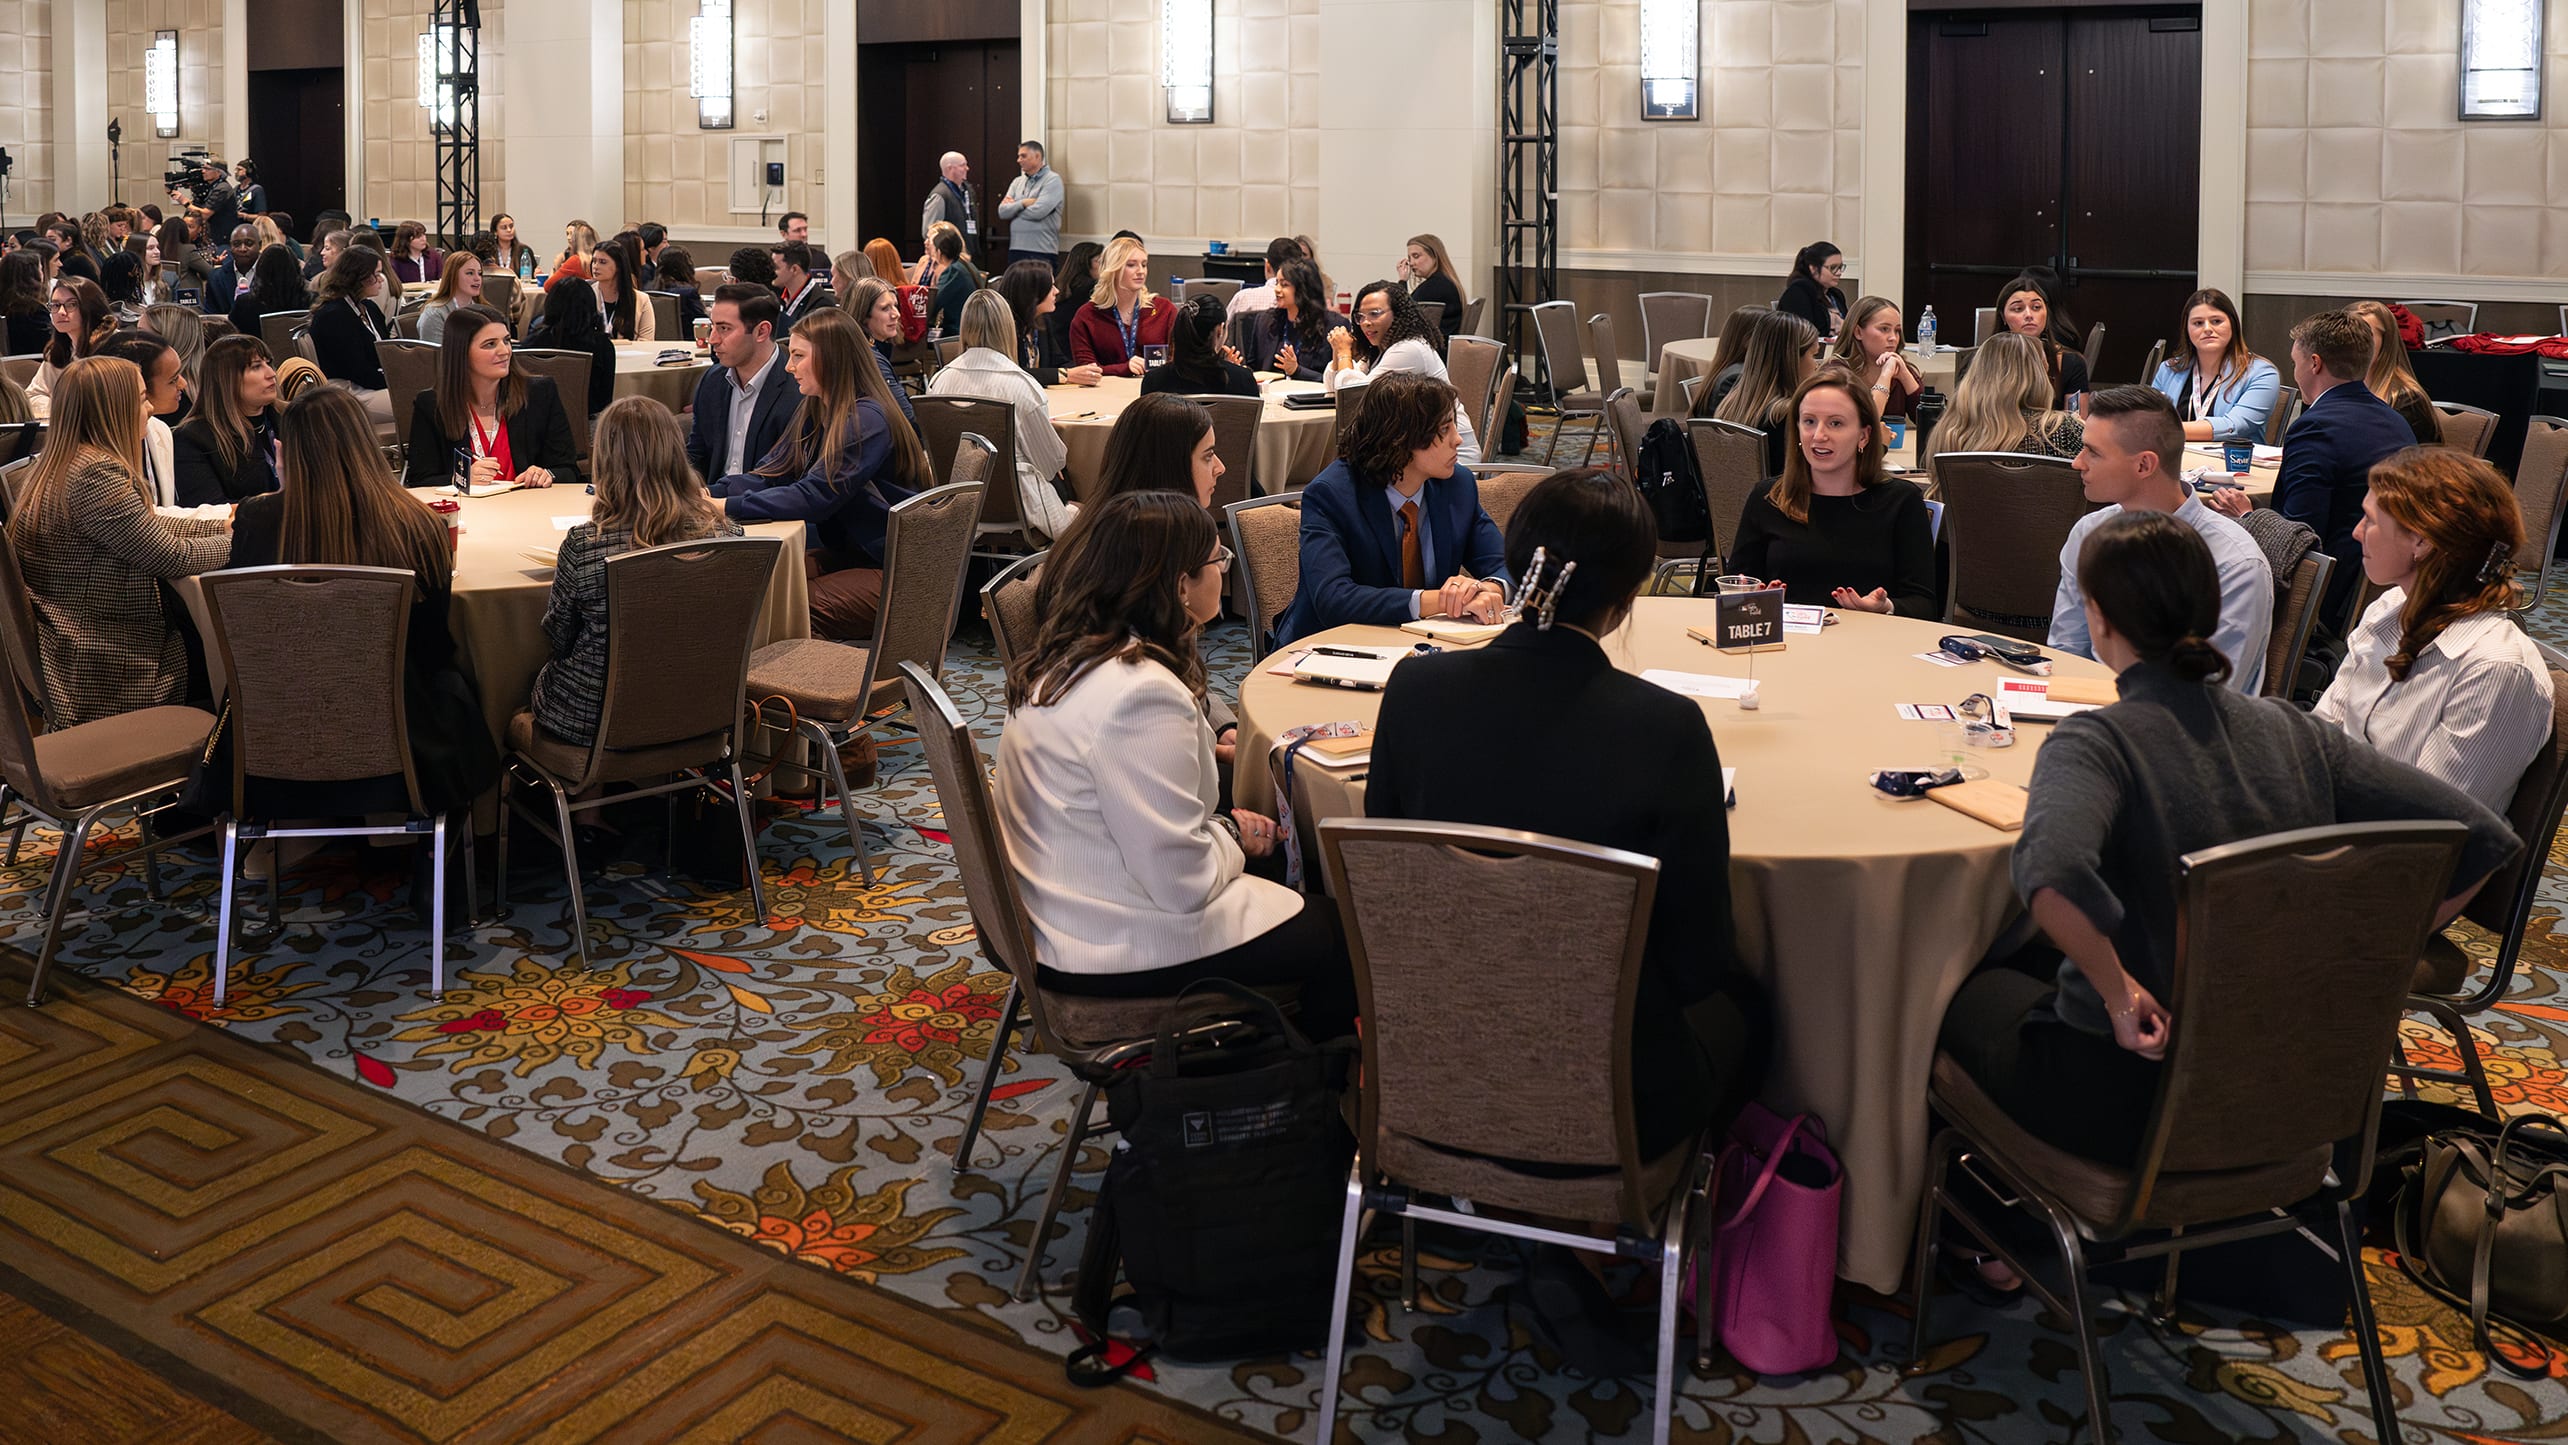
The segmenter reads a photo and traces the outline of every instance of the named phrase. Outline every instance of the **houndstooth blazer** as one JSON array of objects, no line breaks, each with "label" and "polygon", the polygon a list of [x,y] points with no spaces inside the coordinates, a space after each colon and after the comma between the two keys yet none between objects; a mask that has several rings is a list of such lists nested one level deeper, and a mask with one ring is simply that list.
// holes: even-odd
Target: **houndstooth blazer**
[{"label": "houndstooth blazer", "polygon": [[58,729],[182,699],[188,677],[184,641],[161,580],[221,569],[230,557],[228,524],[220,520],[164,518],[156,514],[132,474],[112,460],[101,458],[78,465],[60,484],[29,496],[5,529],[36,617],[48,725]]}]

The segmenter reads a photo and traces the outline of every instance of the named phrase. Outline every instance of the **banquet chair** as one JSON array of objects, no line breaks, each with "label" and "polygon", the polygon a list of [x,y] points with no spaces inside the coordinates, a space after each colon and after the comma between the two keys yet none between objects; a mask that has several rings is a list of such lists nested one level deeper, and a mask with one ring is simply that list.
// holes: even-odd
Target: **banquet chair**
[{"label": "banquet chair", "polygon": [[[1023,903],[995,814],[986,760],[951,698],[925,669],[905,661],[898,671],[933,779],[978,942],[985,957],[1011,974],[1010,989],[997,1019],[986,1064],[949,1167],[956,1175],[967,1171],[996,1081],[1014,1039],[1021,1034],[1068,1066],[1083,1087],[1012,1295],[1021,1302],[1033,1297],[1044,1253],[1084,1145],[1094,1128],[1091,1121],[1101,1084],[1125,1061],[1153,1044],[1172,999],[1117,999],[1086,997],[1045,989],[1040,981],[1034,929]],[[1197,1027],[1227,1030],[1226,1021]]]},{"label": "banquet chair", "polygon": [[2500,419],[2495,412],[2455,402],[2436,401],[2431,404],[2437,413],[2443,445],[2483,460]]},{"label": "banquet chair", "polygon": [[1679,383],[1681,398],[1685,412],[1690,415],[1706,378],[1700,375],[1682,378]]},{"label": "banquet chair", "polygon": [[1552,473],[1541,467],[1502,467],[1493,468],[1474,468],[1480,505],[1503,536],[1514,512],[1534,486]]},{"label": "banquet chair", "polygon": [[1255,443],[1264,412],[1263,398],[1226,395],[1197,395],[1188,397],[1211,413],[1216,451],[1226,469],[1214,488],[1212,510],[1217,513],[1232,502],[1246,499],[1255,492],[1254,479]]},{"label": "banquet chair", "polygon": [[2409,311],[2421,325],[2423,343],[2430,344],[2437,340],[2456,336],[2472,334],[2476,331],[2477,302],[2438,300],[2407,300],[2396,303]]},{"label": "banquet chair", "polygon": [[425,341],[411,340],[378,340],[376,348],[390,394],[396,442],[407,450],[416,395],[435,389],[442,349]]},{"label": "banquet chair", "polygon": [[[747,724],[743,698],[750,653],[784,543],[779,537],[713,537],[620,553],[604,562],[609,632],[598,728],[590,744],[574,744],[543,730],[530,710],[518,710],[507,728],[508,753],[498,788],[505,805],[561,849],[575,955],[583,969],[588,965],[587,923],[573,816],[610,805],[726,783],[740,831],[754,918],[766,918],[750,799],[740,769]],[[497,902],[505,910],[510,822],[504,813],[499,827]],[[541,789],[553,803],[550,822],[518,801],[518,786]],[[683,777],[605,794],[606,785]]]},{"label": "banquet chair", "polygon": [[[32,605],[12,550],[0,543],[0,651],[6,651],[6,667],[0,667],[0,806],[17,805],[21,832],[30,816],[52,825],[62,835],[40,903],[46,924],[25,1000],[29,1008],[40,1005],[76,882],[91,866],[86,843],[101,818],[121,814],[141,819],[142,847],[149,897],[162,899],[158,850],[211,833],[210,825],[167,839],[156,838],[149,816],[178,800],[215,725],[215,717],[195,707],[165,706],[147,708],[36,734],[30,713],[42,711],[38,630]],[[11,833],[7,862],[14,867],[20,832]],[[122,863],[128,854],[121,851],[98,861]]]},{"label": "banquet chair", "polygon": [[1997,327],[1997,311],[1995,307],[1984,306],[1975,308],[1973,347],[1985,342]]},{"label": "banquet chair", "polygon": [[312,339],[309,325],[307,321],[289,328],[287,340],[290,352],[318,365],[317,347]]},{"label": "banquet chair", "polygon": [[1764,479],[1765,435],[1759,428],[1711,418],[1691,418],[1686,423],[1705,497],[1712,554],[1725,559],[1735,542],[1747,503]]},{"label": "banquet chair", "polygon": [[973,555],[1007,561],[1042,549],[1043,543],[1026,529],[1016,482],[1014,413],[1012,403],[990,398],[955,396],[921,396],[913,399],[919,436],[940,486],[971,478],[958,477],[953,469],[964,460],[965,437],[991,454],[984,474],[988,480],[981,502]]},{"label": "banquet chair", "polygon": [[2299,416],[2303,408],[2298,390],[2290,386],[2284,386],[2279,389],[2273,410],[2269,413],[2262,442],[2268,446],[2279,446],[2290,426]]},{"label": "banquet chair", "polygon": [[200,316],[199,323],[203,333],[203,338],[208,344],[225,336],[233,334],[230,319],[226,316],[206,314]]},{"label": "banquet chair", "polygon": [[1498,341],[1463,334],[1449,339],[1447,350],[1448,379],[1455,389],[1476,436],[1481,438],[1484,457],[1492,451],[1488,427],[1496,378],[1503,364],[1503,347]]},{"label": "banquet chair", "polygon": [[519,281],[513,274],[488,267],[484,276],[482,305],[506,319],[515,316]]},{"label": "banquet chair", "polygon": [[2505,816],[2524,849],[2487,879],[2459,916],[2495,936],[2498,944],[2485,980],[2474,990],[2467,985],[2479,961],[2447,930],[2428,936],[2411,982],[2407,1008],[2427,1013],[2450,1034],[2461,1070],[2414,1068],[2405,1057],[2404,1040],[2391,1070],[2411,1098],[2419,1079],[2467,1086],[2480,1110],[2492,1119],[2500,1117],[2477,1045],[2464,1019],[2487,1010],[2507,995],[2528,939],[2542,875],[2568,804],[2568,654],[2535,640],[2553,687],[2553,730],[2520,779]]},{"label": "banquet chair", "polygon": [[310,310],[265,312],[259,320],[259,333],[274,362],[280,364],[288,357],[299,354],[294,337],[295,329],[308,323]]},{"label": "banquet chair", "polygon": [[1944,620],[2038,643],[2046,642],[2060,574],[2059,558],[2071,529],[2092,507],[2069,460],[2005,452],[1954,452],[1935,458],[1935,480],[1947,509],[1945,527],[1951,550],[1951,598]]},{"label": "banquet chair", "polygon": [[1701,339],[1713,335],[1713,298],[1705,293],[1662,291],[1640,293],[1639,298],[1643,328],[1643,355],[1646,376],[1655,375],[1662,349],[1672,341]]},{"label": "banquet chair", "polygon": [[1605,403],[1605,417],[1609,433],[1611,456],[1609,466],[1628,478],[1637,478],[1640,450],[1644,434],[1649,423],[1632,388],[1620,387],[1609,393]]},{"label": "banquet chair", "polygon": [[1615,327],[1610,314],[1600,312],[1588,318],[1588,349],[1592,354],[1598,389],[1608,395],[1623,388],[1620,373],[1620,360]]},{"label": "banquet chair", "polygon": [[966,349],[961,337],[936,338],[932,343],[935,360],[935,368],[940,370],[956,361]]},{"label": "banquet chair", "polygon": [[1466,301],[1456,334],[1469,335],[1485,335],[1481,329],[1481,322],[1485,313],[1486,297],[1474,297]]},{"label": "banquet chair", "polygon": [[1957,350],[1954,357],[1955,365],[1954,385],[1957,390],[1969,373],[1976,354],[1977,346]]},{"label": "banquet chair", "polygon": [[1588,448],[1590,456],[1602,421],[1603,391],[1590,388],[1589,371],[1580,340],[1578,320],[1572,302],[1557,299],[1528,307],[1534,322],[1538,348],[1551,388],[1557,414],[1545,454],[1546,464],[1554,460],[1561,434],[1574,419],[1589,421]]},{"label": "banquet chair", "polygon": [[2293,572],[2274,609],[2264,664],[2264,673],[2258,695],[2269,698],[2289,698],[2294,690],[2302,658],[2306,654],[2336,561],[2326,552],[2313,548],[2295,564]]},{"label": "banquet chair", "polygon": [[692,336],[688,329],[679,323],[679,298],[674,292],[647,290],[641,294],[652,305],[656,341],[664,347],[674,343],[692,343]]},{"label": "banquet chair", "polygon": [[1444,303],[1436,301],[1415,302],[1417,310],[1428,326],[1440,339],[1443,335]]},{"label": "banquet chair", "polygon": [[[450,817],[425,807],[409,743],[405,669],[409,619],[419,580],[407,569],[307,565],[255,567],[207,573],[201,580],[215,651],[226,679],[231,766],[221,827],[220,886],[214,971],[214,1002],[222,1004],[227,987],[241,844],[270,838],[407,837],[431,846],[430,992],[444,993]],[[396,779],[399,822],[370,822],[357,812],[279,826],[252,802],[251,781],[332,785]],[[468,900],[475,896],[471,834],[463,833]],[[269,929],[282,922],[274,874],[269,889]]]},{"label": "banquet chair", "polygon": [[0,466],[0,523],[4,523],[7,516],[15,514],[18,499],[38,458],[27,457]]},{"label": "banquet chair", "polygon": [[404,310],[392,320],[395,338],[417,342],[421,337],[421,328],[425,310],[424,306]]},{"label": "banquet chair", "polygon": [[711,292],[729,280],[729,273],[726,267],[714,267],[700,266],[695,269],[696,282],[700,291],[709,297]]},{"label": "banquet chair", "polygon": [[1213,295],[1220,299],[1226,308],[1243,287],[1242,281],[1222,278],[1189,278],[1176,283],[1172,299],[1181,303],[1196,295]]},{"label": "banquet chair", "polygon": [[2154,378],[2158,369],[2165,361],[2168,344],[2163,337],[2154,342],[2150,350],[2145,357],[2138,384],[2149,385]]},{"label": "banquet chair", "polygon": [[1036,552],[1015,560],[992,576],[981,588],[982,614],[990,629],[1003,674],[1033,646],[1041,622],[1035,603],[1044,552]]},{"label": "banquet chair", "polygon": [[13,355],[0,359],[0,375],[23,389],[42,367],[42,352]]},{"label": "banquet chair", "polygon": [[1489,428],[1480,430],[1476,434],[1483,438],[1483,457],[1493,455],[1504,439],[1503,434],[1508,424],[1518,383],[1518,372],[1510,365],[1501,370],[1488,414]]},{"label": "banquet chair", "polygon": [[959,610],[982,498],[987,487],[1012,485],[1015,478],[990,471],[991,449],[977,437],[967,437],[952,471],[960,480],[908,497],[890,509],[885,539],[882,588],[870,644],[861,646],[815,637],[781,640],[757,649],[749,659],[746,688],[752,698],[782,697],[794,707],[797,732],[817,747],[858,867],[861,886],[872,887],[871,866],[838,749],[863,734],[889,724],[903,700],[894,668],[912,662],[939,673]]},{"label": "banquet chair", "polygon": [[[1691,1209],[1699,1202],[1701,1138],[1684,1138],[1652,1159],[1641,1154],[1631,1081],[1631,1032],[1659,864],[1646,856],[1523,831],[1422,821],[1332,818],[1317,825],[1325,871],[1343,921],[1363,1022],[1357,1153],[1347,1183],[1316,1440],[1333,1440],[1361,1221],[1367,1210],[1401,1220],[1404,1301],[1415,1307],[1418,1222],[1637,1260],[1657,1273],[1656,1383],[1650,1438],[1668,1440],[1675,1389],[1677,1318]],[[1543,1058],[1545,1070],[1489,1068],[1489,1060]],[[1467,1196],[1472,1212],[1423,1201]],[[1564,992],[1559,980],[1575,977],[1587,984]]]},{"label": "banquet chair", "polygon": [[2082,349],[2082,355],[2087,365],[2091,387],[2098,385],[2095,379],[2099,374],[2099,369],[2107,328],[2105,323],[2097,322],[2091,328]]},{"label": "banquet chair", "polygon": [[[1933,1062],[1928,1102],[1946,1125],[1931,1145],[1913,1262],[1912,1374],[1929,1344],[1939,1222],[1946,1215],[2025,1280],[2025,1288],[2073,1327],[2089,1405],[2089,1432],[2099,1445],[2115,1441],[2107,1379],[2090,1316],[2090,1267],[2165,1258],[2156,1318],[2172,1313],[2180,1251],[2305,1231],[2335,1257],[2351,1295],[2352,1325],[2379,1441],[2401,1440],[2395,1401],[2374,1320],[2355,1211],[2371,1179],[2384,1058],[2393,1046],[2409,980],[2468,833],[2456,821],[2407,821],[2312,828],[2252,838],[2182,856],[2169,1037],[2152,1115],[2133,1165],[2109,1166],[2046,1144],[2012,1119],[1948,1053]],[[1962,1152],[1993,1195],[2045,1225],[2063,1255],[2064,1293],[2026,1266],[2008,1242],[2013,1233],[1981,1218],[1981,1203],[1946,1182]]]},{"label": "banquet chair", "polygon": [[532,373],[552,378],[566,413],[579,462],[585,469],[591,454],[592,421],[586,405],[595,358],[587,351],[520,347],[513,355]]},{"label": "banquet chair", "polygon": [[1223,510],[1238,573],[1232,593],[1247,601],[1253,651],[1261,654],[1273,646],[1273,625],[1290,606],[1299,588],[1300,494],[1286,493],[1234,503]]},{"label": "banquet chair", "polygon": [[2516,611],[2520,615],[2538,607],[2544,599],[2558,541],[2564,501],[2568,501],[2568,420],[2544,415],[2531,417],[2513,482],[2528,546],[2514,561],[2519,581],[2526,595]]}]

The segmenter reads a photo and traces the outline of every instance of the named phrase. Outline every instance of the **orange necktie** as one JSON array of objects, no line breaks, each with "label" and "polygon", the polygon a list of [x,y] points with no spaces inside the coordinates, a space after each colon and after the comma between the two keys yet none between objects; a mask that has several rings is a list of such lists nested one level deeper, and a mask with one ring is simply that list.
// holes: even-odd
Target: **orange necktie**
[{"label": "orange necktie", "polygon": [[1413,500],[1402,504],[1399,514],[1403,525],[1401,545],[1401,561],[1404,586],[1412,590],[1423,589],[1426,585],[1421,540],[1418,529],[1418,506]]}]

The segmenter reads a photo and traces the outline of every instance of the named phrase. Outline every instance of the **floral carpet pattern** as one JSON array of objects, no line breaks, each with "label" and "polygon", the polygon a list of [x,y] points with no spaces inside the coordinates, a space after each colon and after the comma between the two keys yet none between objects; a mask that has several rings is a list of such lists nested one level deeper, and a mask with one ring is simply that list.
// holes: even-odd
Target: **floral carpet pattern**
[{"label": "floral carpet pattern", "polygon": [[[557,864],[541,847],[520,851],[510,913],[449,948],[449,993],[428,996],[425,937],[404,903],[405,857],[357,847],[319,855],[288,877],[285,930],[264,951],[237,958],[227,1004],[211,1003],[213,878],[200,860],[177,871],[170,904],[150,902],[137,866],[100,869],[80,892],[94,913],[67,928],[61,963],[245,1040],[289,1051],[483,1136],[552,1159],[811,1266],[872,1284],[1063,1354],[1076,1345],[1063,1285],[1083,1233],[1088,1194],[1075,1188],[1043,1273],[1051,1293],[1024,1306],[1008,1298],[1078,1091],[1052,1059],[1020,1052],[1007,1060],[970,1173],[949,1166],[1009,981],[981,957],[935,795],[914,744],[885,746],[883,783],[862,801],[878,873],[860,887],[834,814],[781,819],[762,838],[771,917],[751,918],[746,897],[632,867],[590,870],[591,964],[572,960]],[[1906,1304],[1849,1289],[1840,1300],[1841,1358],[1817,1374],[1761,1380],[1724,1359],[1711,1374],[1681,1375],[1680,1438],[1762,1442],[2053,1441],[2091,1438],[2068,1335],[2029,1303],[1992,1313],[1950,1296],[1939,1305],[1941,1341],[1918,1376],[1902,1375]],[[1421,1308],[1397,1306],[1398,1252],[1385,1233],[1361,1258],[1362,1347],[1350,1352],[1341,1440],[1624,1441],[1648,1437],[1649,1381],[1587,1378],[1557,1360],[1516,1298],[1519,1264],[1508,1246],[1424,1236]],[[2359,1364],[2343,1331],[2188,1304],[2169,1330],[2146,1324],[2136,1294],[2106,1308],[2099,1327],[2124,1437],[2195,1442],[2369,1438]],[[2375,1255],[2368,1264],[2411,1441],[2568,1440],[2568,1365],[2529,1385],[2487,1369],[2461,1321]],[[2474,1022],[2501,1100],[2510,1108],[2568,1109],[2568,938],[2549,931],[2568,899],[2568,860],[2555,859],[2527,968],[2506,1003]],[[1148,1365],[1148,1386],[1252,1428],[1307,1439],[1317,1398],[1316,1357],[1211,1366]],[[968,623],[951,654],[947,686],[984,738],[996,740],[999,690],[986,636]],[[0,880],[0,927],[23,953],[41,937],[34,903],[53,840],[39,835]],[[1234,625],[1212,639],[1216,678],[1241,674],[1246,642]],[[1077,1183],[1093,1186],[1110,1143],[1090,1142]],[[2451,1043],[2412,1023],[2419,1063]]]}]

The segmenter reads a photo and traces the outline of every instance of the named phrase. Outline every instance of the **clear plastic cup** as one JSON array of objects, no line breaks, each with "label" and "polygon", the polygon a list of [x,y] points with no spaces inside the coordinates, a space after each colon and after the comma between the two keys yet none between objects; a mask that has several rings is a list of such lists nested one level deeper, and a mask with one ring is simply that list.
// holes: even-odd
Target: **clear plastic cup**
[{"label": "clear plastic cup", "polygon": [[1725,594],[1743,593],[1765,590],[1767,584],[1759,579],[1742,574],[1728,574],[1715,577],[1718,593]]}]

